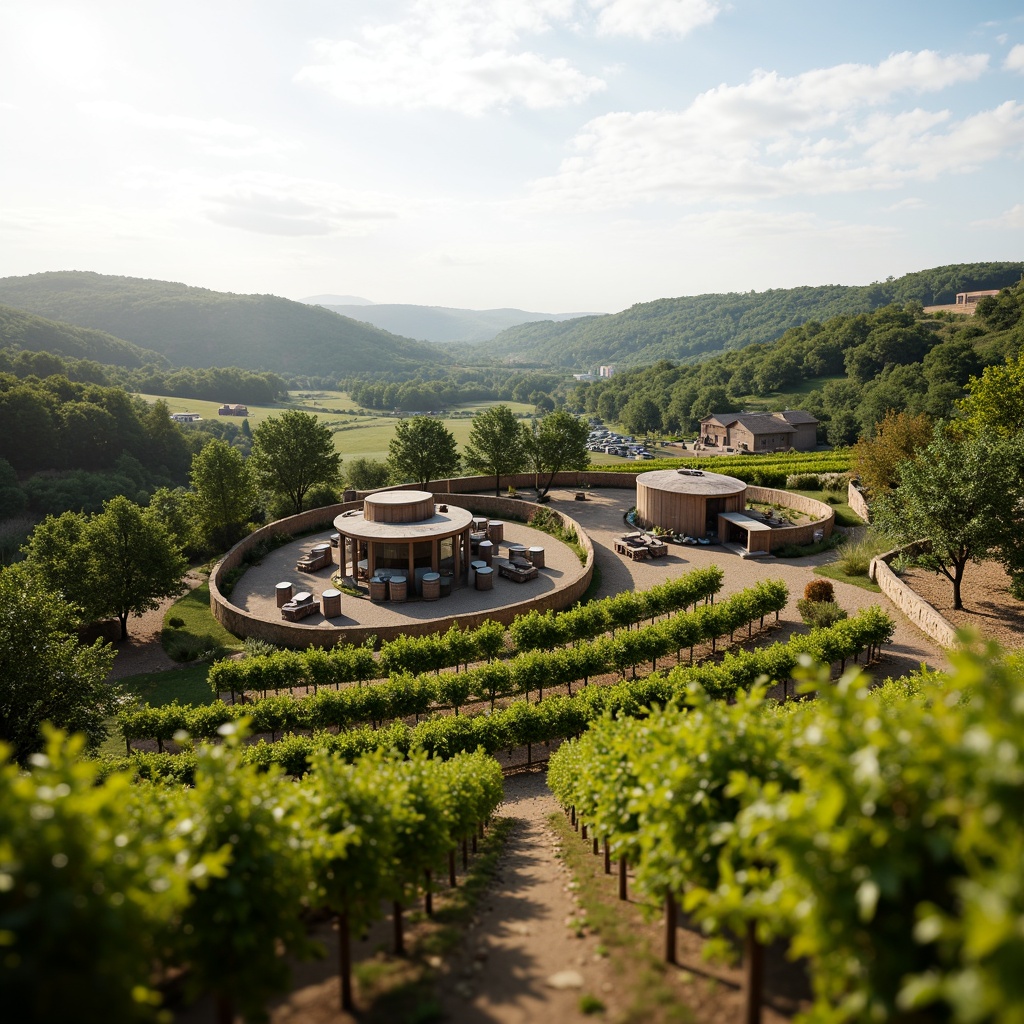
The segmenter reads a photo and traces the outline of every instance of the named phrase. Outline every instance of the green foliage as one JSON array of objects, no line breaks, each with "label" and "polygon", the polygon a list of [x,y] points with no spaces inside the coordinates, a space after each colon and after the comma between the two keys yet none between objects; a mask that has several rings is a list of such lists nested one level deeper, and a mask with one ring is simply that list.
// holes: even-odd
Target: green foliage
[{"label": "green foliage", "polygon": [[960,436],[937,427],[934,439],[915,460],[902,466],[900,485],[878,504],[877,517],[878,526],[903,543],[928,537],[931,543],[928,563],[952,582],[954,609],[962,608],[961,585],[967,562],[979,560],[994,548],[1006,547],[1006,557],[1011,560],[1019,544],[1019,508],[1024,496],[1024,432],[1008,440],[984,436]]},{"label": "green foliage", "polygon": [[8,744],[16,761],[23,763],[41,746],[43,722],[84,734],[89,747],[97,747],[107,735],[107,719],[115,713],[119,691],[105,682],[113,661],[114,650],[100,640],[88,647],[78,644],[76,612],[61,595],[48,590],[24,565],[0,570],[0,740]]},{"label": "green foliage", "polygon": [[803,673],[818,699],[779,707],[765,701],[759,688],[724,706],[691,689],[688,711],[670,707],[643,722],[605,717],[578,740],[563,744],[551,759],[548,780],[556,796],[633,863],[638,891],[645,897],[675,894],[706,932],[719,936],[754,922],[761,940],[787,935],[792,957],[807,957],[816,1000],[807,1019],[825,1022],[945,1019],[961,1024],[1016,1021],[1024,992],[1019,966],[1024,943],[1016,922],[1024,911],[1019,861],[1024,850],[1024,770],[1019,754],[1024,698],[1022,667],[992,651],[953,654],[954,673],[939,679],[924,674],[907,686],[891,682],[871,691],[855,672],[829,687],[825,670]]},{"label": "green foliage", "polygon": [[26,1021],[108,1020],[125,1022],[154,1020],[160,996],[152,989],[153,965],[166,951],[188,898],[190,884],[198,886],[222,870],[223,852],[214,849],[202,856],[190,842],[184,802],[170,791],[131,786],[126,775],[108,775],[101,786],[96,784],[97,764],[80,758],[82,738],[67,741],[52,730],[46,737],[45,753],[34,754],[29,773],[7,760],[7,750],[0,746],[0,985],[7,1011]]},{"label": "green foliage", "polygon": [[223,552],[244,536],[246,526],[253,518],[258,499],[258,491],[247,463],[237,449],[218,439],[206,444],[193,458],[190,478],[194,497],[191,509],[195,518],[194,526],[206,545]]},{"label": "green foliage", "polygon": [[[449,360],[434,346],[398,337],[315,306],[268,295],[236,295],[169,282],[68,271],[7,278],[0,281],[0,301],[38,315],[102,331],[157,352],[175,366],[205,367],[228,364],[277,372],[322,374],[324,366],[338,367],[339,353],[344,353],[342,368],[348,374],[444,365]],[[233,394],[221,401],[239,401]]]},{"label": "green foliage", "polygon": [[426,416],[417,416],[397,423],[389,445],[388,465],[397,480],[411,480],[420,484],[421,488],[427,489],[430,481],[451,477],[458,472],[459,458],[455,438],[441,420]]},{"label": "green foliage", "polygon": [[584,421],[561,409],[533,422],[528,441],[527,452],[530,465],[537,477],[539,499],[547,494],[555,475],[566,470],[585,470],[589,464],[589,456],[586,446],[589,427]]},{"label": "green foliage", "polygon": [[901,466],[913,457],[932,440],[933,430],[931,422],[925,413],[912,416],[904,412],[895,412],[890,410],[876,428],[873,438],[862,437],[853,448],[853,470],[871,497],[880,497],[899,484]]},{"label": "green foliage", "polygon": [[803,621],[814,628],[828,628],[847,617],[847,612],[843,609],[833,600],[811,600],[806,598],[797,601],[797,607]]},{"label": "green foliage", "polygon": [[364,457],[360,457],[348,461],[344,472],[346,486],[357,491],[373,490],[388,485],[391,481],[391,470],[385,462]]},{"label": "green foliage", "polygon": [[959,405],[960,411],[964,418],[964,426],[974,434],[999,435],[1008,437],[1017,435],[1024,431],[1024,353],[1019,353],[1016,358],[1008,358],[1004,364],[986,367],[979,378],[973,378],[968,385],[968,394]]},{"label": "green foliage", "polygon": [[317,484],[331,485],[337,482],[342,459],[335,449],[331,430],[313,415],[295,410],[288,410],[280,415],[266,420],[252,432],[251,469],[262,486],[283,496],[287,501],[292,515],[303,511],[306,495]]},{"label": "green foliage", "polygon": [[500,476],[521,471],[527,464],[529,446],[528,433],[524,425],[519,422],[507,406],[499,405],[480,411],[474,416],[468,443],[465,447],[464,460],[468,468],[481,474],[494,475],[496,497],[500,491]]},{"label": "green foliage", "polygon": [[138,616],[157,607],[160,599],[181,594],[185,589],[182,580],[188,566],[166,528],[153,509],[141,509],[124,497],[115,497],[104,504],[102,512],[89,517],[73,513],[48,518],[34,529],[25,550],[28,564],[46,585],[59,592],[91,618],[116,615],[120,621],[123,640],[127,637],[127,621],[130,614]]}]

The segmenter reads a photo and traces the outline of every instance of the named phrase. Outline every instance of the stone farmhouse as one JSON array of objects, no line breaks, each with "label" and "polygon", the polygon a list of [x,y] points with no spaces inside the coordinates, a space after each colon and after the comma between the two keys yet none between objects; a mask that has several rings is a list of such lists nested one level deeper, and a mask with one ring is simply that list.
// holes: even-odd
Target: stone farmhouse
[{"label": "stone farmhouse", "polygon": [[737,451],[764,452],[793,449],[804,451],[814,450],[817,446],[816,430],[819,420],[807,413],[798,409],[772,413],[714,413],[701,421],[700,442],[709,447],[730,448]]}]

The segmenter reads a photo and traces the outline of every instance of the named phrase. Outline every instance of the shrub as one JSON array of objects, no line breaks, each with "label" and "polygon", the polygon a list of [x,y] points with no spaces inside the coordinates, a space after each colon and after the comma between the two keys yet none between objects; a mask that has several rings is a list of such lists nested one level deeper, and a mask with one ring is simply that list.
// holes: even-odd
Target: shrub
[{"label": "shrub", "polygon": [[169,617],[167,624],[170,628],[175,630],[180,629],[185,626],[185,620],[177,616]]},{"label": "shrub", "polygon": [[834,601],[813,601],[802,599],[797,602],[798,609],[804,622],[814,628],[827,628],[839,621],[847,618],[847,612]]},{"label": "shrub", "polygon": [[871,561],[882,549],[880,541],[870,538],[851,544],[844,545],[838,558],[836,564],[843,573],[850,576],[867,576]]},{"label": "shrub", "polygon": [[821,476],[817,474],[792,474],[786,477],[786,488],[796,490],[819,490],[821,487]]},{"label": "shrub", "polygon": [[845,497],[848,488],[849,480],[849,474],[841,472],[826,472],[819,475],[820,485],[821,489],[827,491],[837,491]]},{"label": "shrub", "polygon": [[804,592],[804,600],[811,602],[831,602],[835,601],[834,587],[831,581],[823,578],[816,578],[807,583]]},{"label": "shrub", "polygon": [[164,630],[162,639],[164,650],[173,661],[185,663],[203,660],[212,660],[223,654],[223,649],[216,639],[210,636]]}]

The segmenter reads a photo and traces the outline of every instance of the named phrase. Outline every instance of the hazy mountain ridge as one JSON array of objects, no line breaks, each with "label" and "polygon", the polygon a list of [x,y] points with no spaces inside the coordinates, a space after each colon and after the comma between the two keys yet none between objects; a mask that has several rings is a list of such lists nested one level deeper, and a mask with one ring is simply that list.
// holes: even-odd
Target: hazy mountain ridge
[{"label": "hazy mountain ridge", "polygon": [[582,314],[577,312],[557,314],[526,311],[514,308],[503,308],[480,310],[410,304],[385,304],[355,305],[320,303],[324,308],[351,318],[403,336],[433,343],[475,343],[489,340],[510,327],[533,322],[557,322],[579,318]]},{"label": "hazy mountain ridge", "polygon": [[158,352],[174,365],[199,368],[232,365],[253,369],[306,374],[337,374],[371,372],[446,362],[447,357],[429,344],[400,337],[320,308],[269,295],[241,295],[161,281],[69,271],[0,279],[0,302],[45,317],[104,332]]},{"label": "hazy mountain ridge", "polygon": [[913,273],[889,281],[863,286],[830,285],[740,293],[709,294],[662,299],[635,305],[619,313],[553,323],[533,323],[513,327],[474,349],[478,354],[498,359],[546,362],[568,368],[591,369],[600,364],[643,365],[663,359],[691,361],[779,338],[787,330],[812,320],[822,321],[836,315],[868,312],[893,302],[917,301],[926,306],[954,302],[957,291],[1009,287],[1024,275],[1024,262],[951,265]]}]

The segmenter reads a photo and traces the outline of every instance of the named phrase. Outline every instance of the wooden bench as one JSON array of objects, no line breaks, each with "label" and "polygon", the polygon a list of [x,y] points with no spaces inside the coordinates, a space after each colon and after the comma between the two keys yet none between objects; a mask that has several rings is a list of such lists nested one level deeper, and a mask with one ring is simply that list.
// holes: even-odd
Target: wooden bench
[{"label": "wooden bench", "polygon": [[313,572],[332,564],[331,549],[329,545],[326,545],[326,550],[311,551],[300,557],[296,564],[296,571]]},{"label": "wooden bench", "polygon": [[288,621],[298,621],[320,611],[319,605],[308,592],[301,592],[281,607],[282,618]]},{"label": "wooden bench", "polygon": [[539,574],[538,568],[529,563],[517,562],[500,563],[498,567],[499,575],[509,579],[514,582],[521,583],[537,578]]}]

